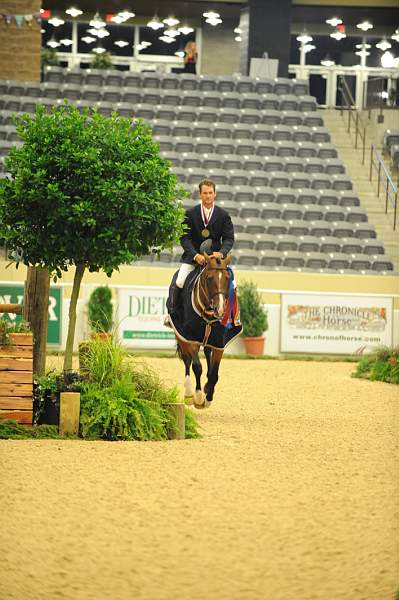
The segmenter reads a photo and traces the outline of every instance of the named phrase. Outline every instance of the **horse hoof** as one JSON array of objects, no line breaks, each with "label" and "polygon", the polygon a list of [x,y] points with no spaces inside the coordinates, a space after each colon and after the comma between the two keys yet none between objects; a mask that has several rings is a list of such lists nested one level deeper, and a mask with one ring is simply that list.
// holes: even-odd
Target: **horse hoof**
[{"label": "horse hoof", "polygon": [[204,404],[206,401],[205,397],[201,390],[197,390],[195,393],[193,400],[194,404],[194,406],[198,409],[202,409]]},{"label": "horse hoof", "polygon": [[194,400],[192,395],[188,396],[185,396],[184,399],[184,403],[189,406],[193,405],[194,404]]}]

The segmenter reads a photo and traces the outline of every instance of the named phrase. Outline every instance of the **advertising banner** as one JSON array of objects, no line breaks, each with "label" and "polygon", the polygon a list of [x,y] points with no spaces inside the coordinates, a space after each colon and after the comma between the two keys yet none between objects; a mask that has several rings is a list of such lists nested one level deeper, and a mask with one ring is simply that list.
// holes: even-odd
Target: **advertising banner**
[{"label": "advertising banner", "polygon": [[118,293],[118,312],[119,336],[124,346],[134,348],[157,348],[162,349],[175,347],[175,337],[172,330],[163,325],[164,319],[167,313],[166,306],[168,287],[151,286],[135,286],[127,288],[119,288]]},{"label": "advertising banner", "polygon": [[[62,287],[50,286],[49,305],[49,312],[48,329],[47,344],[61,345],[62,318]],[[0,303],[5,304],[11,303],[16,304],[22,304],[24,295],[24,285],[0,284]],[[0,317],[15,322],[21,321],[22,316],[13,314],[2,314]]]},{"label": "advertising banner", "polygon": [[281,341],[280,348],[281,352],[320,353],[329,354],[360,354],[372,352],[378,345],[392,345],[392,333],[393,301],[391,297],[376,297],[337,295],[307,294],[286,293],[282,294],[281,307]]}]

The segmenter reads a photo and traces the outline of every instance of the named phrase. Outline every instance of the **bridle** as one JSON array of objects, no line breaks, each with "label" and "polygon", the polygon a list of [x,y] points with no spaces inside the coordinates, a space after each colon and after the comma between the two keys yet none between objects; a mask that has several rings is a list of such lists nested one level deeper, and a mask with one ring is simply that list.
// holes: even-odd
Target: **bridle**
[{"label": "bridle", "polygon": [[[224,305],[226,305],[228,296],[228,284],[224,292],[221,288],[221,277],[218,277],[219,281],[217,281],[216,275],[209,276],[209,273],[213,271],[221,273],[225,271],[228,275],[228,282],[230,279],[230,273],[226,263],[226,259],[219,259],[220,263],[213,259],[211,260],[217,264],[212,264],[207,262],[200,274],[194,289],[194,299],[196,306],[204,320],[209,323],[219,322],[223,317],[223,315],[219,316],[215,313],[217,308],[214,299],[217,297],[223,297]],[[217,288],[213,293],[209,290],[208,283],[209,280],[216,281]]]}]

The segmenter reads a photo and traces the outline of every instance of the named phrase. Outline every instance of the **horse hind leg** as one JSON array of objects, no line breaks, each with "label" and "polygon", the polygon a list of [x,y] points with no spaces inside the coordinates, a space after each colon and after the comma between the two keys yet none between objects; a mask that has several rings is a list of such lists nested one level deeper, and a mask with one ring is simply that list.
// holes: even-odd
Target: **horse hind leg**
[{"label": "horse hind leg", "polygon": [[218,375],[220,363],[221,359],[223,355],[223,350],[212,349],[208,359],[207,355],[208,367],[208,373],[207,382],[204,387],[204,391],[206,396],[206,401],[209,406],[213,399],[215,387],[218,380]]},{"label": "horse hind leg", "polygon": [[193,354],[192,367],[196,380],[196,387],[194,399],[194,406],[197,408],[203,408],[205,401],[205,397],[202,391],[201,387],[201,383],[202,367],[199,357],[198,350]]}]

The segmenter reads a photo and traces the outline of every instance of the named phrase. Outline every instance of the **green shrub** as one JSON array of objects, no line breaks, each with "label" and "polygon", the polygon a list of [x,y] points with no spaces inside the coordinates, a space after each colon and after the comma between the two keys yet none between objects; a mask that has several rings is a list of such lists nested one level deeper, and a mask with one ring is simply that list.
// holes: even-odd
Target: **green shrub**
[{"label": "green shrub", "polygon": [[4,318],[0,318],[0,346],[10,345],[11,343],[10,335],[14,333],[32,333],[28,323],[24,321],[17,321],[13,322],[3,317]]},{"label": "green shrub", "polygon": [[47,438],[60,439],[61,437],[58,432],[58,428],[56,426],[48,425],[42,425],[31,427],[20,425],[14,420],[4,420],[0,422],[0,439],[43,439]]},{"label": "green shrub", "polygon": [[353,375],[355,377],[370,379],[372,381],[381,381],[395,384],[399,384],[399,347],[392,348],[385,346],[381,346],[373,353],[362,358],[360,362],[359,362]]},{"label": "green shrub", "polygon": [[113,67],[112,62],[112,54],[108,52],[103,52],[102,54],[94,53],[93,51],[92,55],[93,57],[91,63],[91,68],[96,69],[109,69]]},{"label": "green shrub", "polygon": [[110,288],[105,286],[98,287],[91,293],[88,304],[88,317],[90,326],[93,331],[109,333],[112,327],[112,315],[113,311],[112,300],[112,294]]},{"label": "green shrub", "polygon": [[267,311],[264,310],[261,297],[257,290],[256,283],[244,281],[237,286],[237,297],[240,310],[240,316],[243,329],[243,335],[246,337],[255,337],[262,336],[265,331],[267,331],[268,327]]}]

